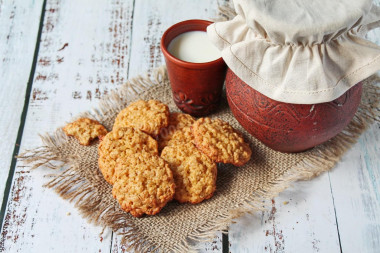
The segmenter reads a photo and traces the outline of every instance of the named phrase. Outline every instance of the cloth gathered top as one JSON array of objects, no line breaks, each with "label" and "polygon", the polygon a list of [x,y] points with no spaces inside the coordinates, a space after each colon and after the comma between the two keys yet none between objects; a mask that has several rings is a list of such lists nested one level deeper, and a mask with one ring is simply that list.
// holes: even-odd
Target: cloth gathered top
[{"label": "cloth gathered top", "polygon": [[380,7],[375,5],[371,0],[317,0],[295,0],[291,1],[275,0],[234,0],[234,5],[237,16],[229,21],[217,22],[209,26],[207,30],[209,38],[214,45],[222,52],[222,56],[230,69],[247,84],[259,92],[272,99],[283,102],[298,104],[312,104],[329,102],[339,97],[356,84],[373,74],[380,69],[380,46],[366,39],[366,35],[370,30],[380,27]]}]

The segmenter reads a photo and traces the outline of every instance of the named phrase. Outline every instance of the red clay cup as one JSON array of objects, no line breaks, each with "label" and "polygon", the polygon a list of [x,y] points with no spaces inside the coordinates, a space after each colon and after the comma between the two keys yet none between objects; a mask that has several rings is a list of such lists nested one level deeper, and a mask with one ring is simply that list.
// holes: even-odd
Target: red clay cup
[{"label": "red clay cup", "polygon": [[206,27],[213,23],[205,20],[186,20],[172,26],[166,30],[161,39],[161,49],[164,55],[173,96],[173,99],[178,108],[184,112],[196,116],[205,116],[213,112],[217,109],[220,102],[227,68],[222,58],[213,61],[202,63],[194,63],[181,60],[173,56],[167,49],[171,41],[180,34],[192,31],[206,31]]}]

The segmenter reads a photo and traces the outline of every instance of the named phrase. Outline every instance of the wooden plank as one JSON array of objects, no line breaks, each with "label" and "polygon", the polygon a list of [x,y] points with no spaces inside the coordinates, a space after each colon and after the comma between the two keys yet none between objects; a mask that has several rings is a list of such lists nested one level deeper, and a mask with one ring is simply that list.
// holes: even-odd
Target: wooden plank
[{"label": "wooden plank", "polygon": [[272,206],[270,210],[252,215],[246,215],[237,221],[237,223],[232,225],[229,231],[230,247],[230,252],[322,252],[339,252],[340,248],[335,219],[334,209],[330,189],[330,185],[327,172],[311,181],[303,181],[297,182],[290,188],[279,194],[279,196],[272,200]]},{"label": "wooden plank", "polygon": [[331,183],[341,243],[343,252],[378,252],[380,247],[380,164],[379,160],[380,148],[380,123],[372,125],[371,129],[363,134],[358,142],[344,157],[337,167],[330,174]]},{"label": "wooden plank", "polygon": [[[340,237],[341,245],[343,252],[378,252],[380,247],[380,155],[380,123],[371,125],[370,129],[361,136],[358,143],[346,154],[336,168],[329,173],[335,208]],[[380,29],[371,30],[368,34],[366,38],[380,46]],[[380,6],[380,0],[374,0],[374,3]],[[380,71],[376,74],[380,75]],[[376,85],[380,86],[380,82]]]},{"label": "wooden plank", "polygon": [[8,175],[12,159],[12,155],[15,147],[18,130],[19,130],[21,115],[23,109],[26,89],[32,64],[39,24],[43,0],[34,1],[27,4],[21,0],[12,0],[14,1],[0,2],[0,99],[0,133],[2,133],[2,140],[0,144],[0,200],[2,201]]},{"label": "wooden plank", "polygon": [[[160,1],[148,0],[137,0],[135,4],[132,38],[131,56],[129,70],[129,76],[132,77],[144,73],[164,64],[163,56],[160,50],[160,40],[162,35],[166,29],[177,22],[189,19],[209,19],[216,17],[218,9],[218,0],[184,0],[178,1],[164,0]],[[217,237],[211,242],[199,246],[204,249],[200,252],[222,252],[222,236],[220,232]],[[120,237],[114,235],[113,246],[113,252],[118,252],[124,250],[120,245]]]},{"label": "wooden plank", "polygon": [[[133,0],[127,1],[67,1],[49,0],[47,4],[39,53],[30,102],[21,145],[21,151],[41,145],[38,133],[51,132],[80,112],[96,106],[100,98],[110,90],[123,83],[127,78]],[[29,172],[30,167],[24,167],[18,162],[5,215],[4,226],[1,234],[0,249],[9,252],[27,251],[34,252],[109,252],[112,234],[107,229],[101,238],[100,234],[103,229],[89,224],[78,213],[71,203],[61,199],[52,190],[41,187],[48,179],[42,175],[53,172],[40,169]]]}]

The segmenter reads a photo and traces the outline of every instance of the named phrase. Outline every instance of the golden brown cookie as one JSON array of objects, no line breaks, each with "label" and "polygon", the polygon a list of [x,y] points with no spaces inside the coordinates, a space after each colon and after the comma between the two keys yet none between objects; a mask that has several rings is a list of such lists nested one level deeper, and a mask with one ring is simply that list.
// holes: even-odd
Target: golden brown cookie
[{"label": "golden brown cookie", "polygon": [[159,134],[161,129],[167,127],[169,122],[169,111],[168,106],[156,100],[150,100],[148,101],[140,100],[130,104],[130,105],[125,108],[117,115],[113,128],[114,129],[127,126],[135,128],[140,130],[155,137]]},{"label": "golden brown cookie", "polygon": [[101,137],[106,135],[107,131],[105,127],[98,122],[98,121],[86,118],[79,118],[79,119],[73,122],[66,125],[63,129],[64,132],[69,136],[74,136],[79,142],[82,145],[88,146],[92,140],[98,137],[101,138]]},{"label": "golden brown cookie", "polygon": [[157,155],[158,151],[157,141],[150,136],[138,130],[136,130],[130,127],[123,127],[112,131],[105,136],[102,140],[98,148],[99,157],[98,162],[99,167],[106,181],[113,185],[115,179],[114,177],[114,173],[116,165],[118,159],[127,157],[135,153],[145,151],[152,154]]},{"label": "golden brown cookie", "polygon": [[182,113],[170,113],[169,120],[169,125],[165,128],[161,129],[159,136],[158,141],[159,150],[162,150],[166,145],[167,147],[168,143],[172,138],[175,133],[185,127],[189,127],[193,124],[195,120],[194,119],[191,115]]},{"label": "golden brown cookie", "polygon": [[171,140],[168,141],[167,146],[169,146],[173,143],[180,142],[189,143],[193,143],[194,141],[194,137],[192,132],[191,127],[185,127],[180,130],[175,132],[172,137]]},{"label": "golden brown cookie", "polygon": [[172,141],[170,145],[164,148],[161,154],[162,158],[167,161],[173,173],[176,189],[174,199],[182,203],[188,202],[189,203],[195,204],[207,199],[211,198],[216,188],[217,167],[215,162],[214,162],[208,157],[202,153],[191,143],[176,142]]},{"label": "golden brown cookie", "polygon": [[195,144],[198,148],[215,162],[230,163],[237,166],[241,166],[250,160],[251,154],[251,150],[248,144],[244,140],[241,134],[240,134],[231,126],[226,122],[219,119],[200,118],[193,124],[192,129]]},{"label": "golden brown cookie", "polygon": [[175,185],[172,172],[167,164],[163,159],[156,155],[153,155],[143,151],[124,158],[119,160],[116,169],[116,180],[112,191],[113,197],[117,200],[124,211],[129,212],[136,217],[140,217],[144,214],[153,215],[157,214],[166,204],[168,202],[173,199],[175,189]]}]

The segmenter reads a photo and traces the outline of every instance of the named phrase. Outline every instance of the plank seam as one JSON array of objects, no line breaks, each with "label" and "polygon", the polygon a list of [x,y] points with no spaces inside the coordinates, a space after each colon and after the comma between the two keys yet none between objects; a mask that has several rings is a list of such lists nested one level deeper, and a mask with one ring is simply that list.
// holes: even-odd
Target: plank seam
[{"label": "plank seam", "polygon": [[135,5],[135,0],[133,0],[132,7],[133,8],[131,20],[131,25],[130,40],[129,53],[128,51],[129,59],[127,73],[127,80],[129,77],[130,65],[131,55],[133,43],[132,44],[133,40],[133,30],[134,20],[135,8],[136,10]]},{"label": "plank seam", "polygon": [[111,231],[111,241],[110,239],[111,242],[110,247],[110,251],[108,252],[112,253],[113,245],[113,241],[114,233],[115,232]]},{"label": "plank seam", "polygon": [[229,236],[228,231],[227,229],[224,233],[223,231],[222,238],[222,252],[225,253],[230,253],[229,250]]},{"label": "plank seam", "polygon": [[336,209],[335,205],[335,201],[333,193],[331,181],[330,176],[330,172],[328,172],[328,176],[329,180],[330,188],[333,204],[334,209],[334,213],[336,224],[338,238],[340,250],[341,253],[343,252],[342,249],[342,247],[340,235],[338,222]]},{"label": "plank seam", "polygon": [[4,191],[4,196],[2,202],[0,214],[0,228],[3,229],[3,224],[5,216],[5,212],[7,207],[9,197],[17,161],[16,157],[19,153],[24,127],[29,105],[30,100],[30,96],[33,84],[39,50],[40,43],[43,27],[46,5],[47,0],[44,0],[43,2],[40,19],[38,33],[37,32],[36,44],[34,52],[32,65],[26,89],[24,104],[23,109],[21,115],[20,123],[13,152],[12,159],[6,184]]}]

